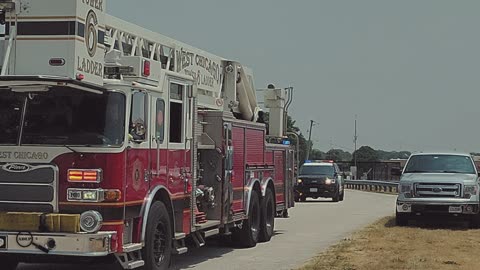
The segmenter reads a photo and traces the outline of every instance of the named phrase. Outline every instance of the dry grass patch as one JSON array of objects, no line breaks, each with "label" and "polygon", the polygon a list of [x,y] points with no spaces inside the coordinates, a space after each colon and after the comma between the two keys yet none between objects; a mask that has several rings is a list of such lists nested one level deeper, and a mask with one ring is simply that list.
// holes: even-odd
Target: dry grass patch
[{"label": "dry grass patch", "polygon": [[420,227],[394,227],[394,217],[387,217],[354,234],[351,238],[345,239],[340,243],[320,255],[298,270],[317,270],[321,269],[336,270],[388,270],[392,269],[405,270],[420,270],[433,269],[437,270],[480,269],[478,258],[480,251],[480,230],[470,230],[464,227],[448,225],[442,227],[427,225]]}]

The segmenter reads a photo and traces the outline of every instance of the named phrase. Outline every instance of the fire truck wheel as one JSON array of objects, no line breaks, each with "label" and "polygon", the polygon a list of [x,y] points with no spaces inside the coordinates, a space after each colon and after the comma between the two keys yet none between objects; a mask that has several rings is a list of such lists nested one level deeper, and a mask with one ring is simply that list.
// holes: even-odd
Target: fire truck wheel
[{"label": "fire truck wheel", "polygon": [[19,264],[18,260],[14,257],[10,256],[0,256],[1,268],[3,270],[13,270],[17,269],[18,264]]},{"label": "fire truck wheel", "polygon": [[172,238],[171,223],[169,215],[164,203],[160,202],[155,202],[150,209],[146,229],[146,241],[144,249],[141,251],[145,262],[145,269],[152,270],[165,270],[169,268],[172,250]]},{"label": "fire truck wheel", "polygon": [[264,197],[261,203],[261,212],[260,233],[259,238],[260,242],[266,242],[270,241],[271,237],[272,237],[274,232],[275,214],[275,205],[273,193],[271,189],[267,189]]},{"label": "fire truck wheel", "polygon": [[255,247],[257,243],[259,238],[260,226],[261,215],[260,206],[259,196],[257,192],[253,191],[251,195],[248,219],[244,220],[243,224],[241,229],[237,229],[233,231],[232,240],[240,247],[244,248],[248,248]]}]

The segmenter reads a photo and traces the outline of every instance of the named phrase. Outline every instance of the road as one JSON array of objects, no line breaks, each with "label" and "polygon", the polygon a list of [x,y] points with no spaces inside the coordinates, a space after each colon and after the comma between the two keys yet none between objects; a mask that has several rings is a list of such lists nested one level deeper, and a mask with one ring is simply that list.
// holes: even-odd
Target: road
[{"label": "road", "polygon": [[[276,234],[269,243],[262,243],[251,249],[232,249],[224,242],[216,240],[208,241],[207,246],[197,249],[192,249],[186,254],[174,257],[175,269],[194,269],[199,270],[222,269],[240,270],[259,269],[270,270],[291,269],[300,266],[311,258],[328,247],[346,237],[352,232],[365,226],[379,218],[394,214],[395,196],[382,194],[368,193],[348,190],[344,201],[339,203],[333,203],[328,200],[314,200],[303,203],[297,203],[295,208],[290,211],[290,219],[276,219]],[[18,270],[113,270],[113,267],[99,266],[94,267],[66,265],[62,266],[38,265],[30,265],[22,264]]]}]

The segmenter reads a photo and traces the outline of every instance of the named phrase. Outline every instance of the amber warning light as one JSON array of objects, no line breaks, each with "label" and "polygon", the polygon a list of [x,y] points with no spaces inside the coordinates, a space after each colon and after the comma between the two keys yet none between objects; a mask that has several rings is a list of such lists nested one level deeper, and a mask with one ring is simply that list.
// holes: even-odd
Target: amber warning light
[{"label": "amber warning light", "polygon": [[102,170],[100,169],[72,169],[68,170],[68,181],[71,182],[79,182],[96,183],[100,183],[102,180]]}]

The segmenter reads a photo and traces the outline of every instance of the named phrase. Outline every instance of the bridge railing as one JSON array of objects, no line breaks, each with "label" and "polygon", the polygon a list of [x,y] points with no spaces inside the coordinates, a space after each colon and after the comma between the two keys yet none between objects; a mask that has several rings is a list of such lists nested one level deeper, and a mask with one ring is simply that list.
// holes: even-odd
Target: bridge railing
[{"label": "bridge railing", "polygon": [[366,180],[345,180],[345,188],[350,189],[370,191],[377,192],[394,193],[398,193],[398,188],[399,182],[397,181],[388,181]]}]

